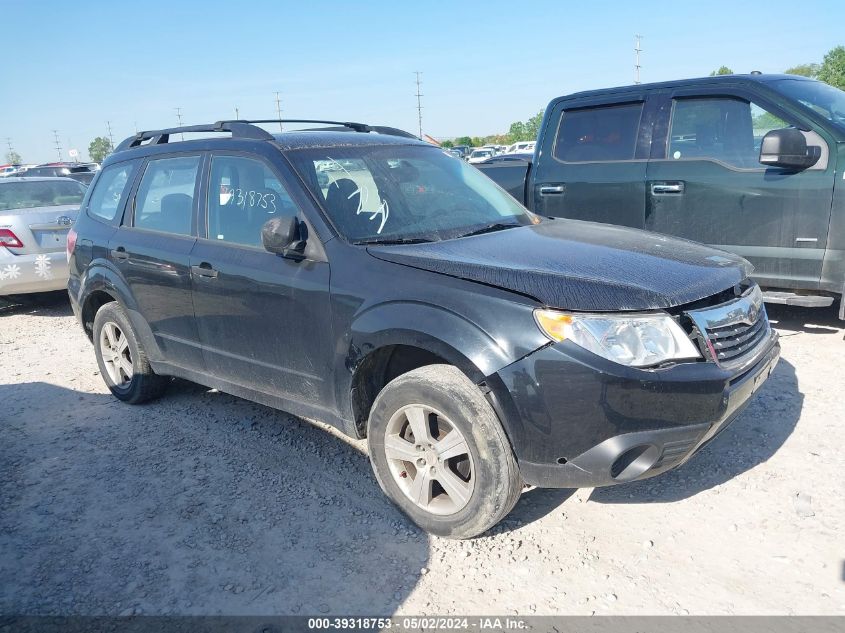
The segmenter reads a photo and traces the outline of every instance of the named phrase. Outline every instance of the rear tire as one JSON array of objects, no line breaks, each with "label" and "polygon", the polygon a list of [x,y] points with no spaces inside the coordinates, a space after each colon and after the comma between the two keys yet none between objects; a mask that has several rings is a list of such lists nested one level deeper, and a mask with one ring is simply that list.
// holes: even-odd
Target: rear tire
[{"label": "rear tire", "polygon": [[132,404],[139,404],[160,397],[170,381],[169,377],[159,376],[154,372],[125,312],[118,302],[110,302],[103,305],[96,313],[93,326],[93,339],[96,357],[100,372],[106,384],[114,396],[122,401]]},{"label": "rear tire", "polygon": [[391,381],[379,394],[372,407],[368,423],[368,440],[371,463],[376,477],[383,491],[408,517],[424,530],[435,535],[456,539],[470,538],[483,533],[502,520],[518,501],[523,485],[511,447],[497,416],[478,388],[458,369],[449,365],[430,365],[408,372]]}]

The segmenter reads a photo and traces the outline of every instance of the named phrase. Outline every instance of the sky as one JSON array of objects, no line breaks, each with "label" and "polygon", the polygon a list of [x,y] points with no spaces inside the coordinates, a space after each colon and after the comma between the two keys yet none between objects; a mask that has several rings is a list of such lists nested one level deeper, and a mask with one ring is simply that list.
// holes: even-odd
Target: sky
[{"label": "sky", "polygon": [[422,71],[423,132],[437,138],[506,132],[513,121],[529,119],[557,96],[581,90],[631,84],[634,79],[634,34],[642,34],[641,81],[646,82],[701,76],[725,64],[736,72],[779,72],[799,63],[820,62],[827,50],[845,43],[845,1],[804,2],[649,2],[484,1],[340,2],[125,0],[73,2],[0,0],[0,164],[8,148],[7,137],[26,163],[57,160],[53,129],[57,130],[63,159],[73,147],[86,159],[89,141],[111,129],[116,143],[138,130],[176,126],[178,106],[187,125],[234,117],[236,106],[241,118],[276,118],[275,91],[280,92],[282,117],[351,120],[418,131],[415,71]]}]

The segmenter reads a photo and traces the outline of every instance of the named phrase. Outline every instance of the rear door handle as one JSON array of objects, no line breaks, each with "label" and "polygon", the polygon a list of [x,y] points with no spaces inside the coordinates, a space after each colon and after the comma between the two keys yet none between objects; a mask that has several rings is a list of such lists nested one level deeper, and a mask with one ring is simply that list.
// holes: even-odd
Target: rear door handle
[{"label": "rear door handle", "polygon": [[540,195],[557,195],[565,193],[565,185],[545,185],[540,187],[539,191]]},{"label": "rear door handle", "polygon": [[129,259],[129,255],[123,246],[118,246],[118,247],[110,251],[113,258],[118,261],[125,261]]},{"label": "rear door handle", "polygon": [[193,274],[203,277],[212,278],[216,278],[218,275],[218,271],[214,269],[208,262],[203,262],[199,265],[192,265],[191,270]]},{"label": "rear door handle", "polygon": [[682,194],[684,191],[684,182],[666,182],[664,183],[653,183],[651,186],[651,193],[654,195],[661,195]]}]

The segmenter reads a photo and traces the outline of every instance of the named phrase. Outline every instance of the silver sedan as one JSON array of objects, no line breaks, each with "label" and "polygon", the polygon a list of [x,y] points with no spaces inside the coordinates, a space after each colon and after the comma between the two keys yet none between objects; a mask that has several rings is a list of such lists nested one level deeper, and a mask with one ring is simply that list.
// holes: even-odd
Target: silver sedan
[{"label": "silver sedan", "polygon": [[87,188],[77,181],[67,178],[28,178],[8,177],[0,180],[0,295],[18,294],[58,290],[66,287],[68,276],[66,249],[68,231],[76,220],[79,208]]}]

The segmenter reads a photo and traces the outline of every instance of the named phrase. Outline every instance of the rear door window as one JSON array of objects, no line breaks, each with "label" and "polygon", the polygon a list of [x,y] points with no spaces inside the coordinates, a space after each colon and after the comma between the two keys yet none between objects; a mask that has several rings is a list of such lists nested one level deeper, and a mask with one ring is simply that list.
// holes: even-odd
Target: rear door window
[{"label": "rear door window", "polygon": [[632,160],[635,154],[639,125],[643,107],[642,102],[564,111],[556,139],[554,154],[557,159],[566,162],[599,162]]},{"label": "rear door window", "polygon": [[134,227],[181,235],[191,235],[195,192],[201,156],[184,156],[149,160],[135,198]]},{"label": "rear door window", "polygon": [[123,206],[130,187],[135,169],[139,161],[135,160],[111,165],[103,169],[88,202],[87,213],[92,217],[110,222],[114,220],[118,211]]}]

